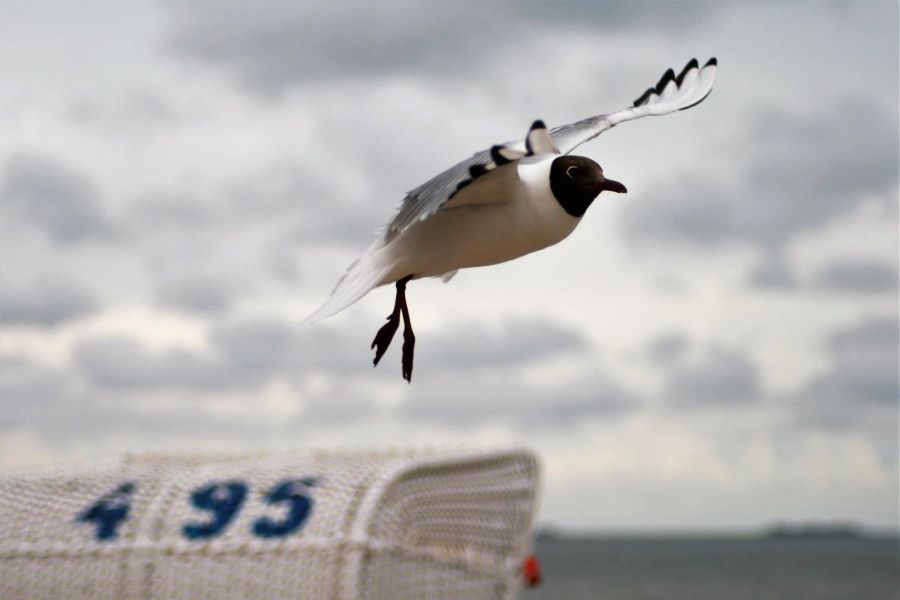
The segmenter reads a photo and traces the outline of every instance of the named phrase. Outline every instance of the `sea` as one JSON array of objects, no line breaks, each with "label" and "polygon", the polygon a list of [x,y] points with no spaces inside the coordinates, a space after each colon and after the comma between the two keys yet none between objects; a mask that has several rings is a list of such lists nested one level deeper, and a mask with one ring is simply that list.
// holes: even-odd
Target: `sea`
[{"label": "sea", "polygon": [[535,551],[541,564],[542,582],[538,587],[525,589],[520,600],[900,600],[900,543],[897,538],[798,538],[642,537],[612,538],[538,538]]}]

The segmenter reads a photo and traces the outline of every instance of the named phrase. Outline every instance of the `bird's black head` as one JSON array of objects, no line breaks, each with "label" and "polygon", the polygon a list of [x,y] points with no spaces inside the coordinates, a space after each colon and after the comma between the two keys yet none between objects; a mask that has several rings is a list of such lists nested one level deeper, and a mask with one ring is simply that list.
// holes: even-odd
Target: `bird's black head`
[{"label": "bird's black head", "polygon": [[628,192],[624,185],[616,181],[604,177],[602,167],[587,157],[565,155],[557,158],[553,161],[550,171],[550,187],[554,196],[567,213],[575,217],[582,217],[587,209],[600,192],[605,190],[621,193]]}]

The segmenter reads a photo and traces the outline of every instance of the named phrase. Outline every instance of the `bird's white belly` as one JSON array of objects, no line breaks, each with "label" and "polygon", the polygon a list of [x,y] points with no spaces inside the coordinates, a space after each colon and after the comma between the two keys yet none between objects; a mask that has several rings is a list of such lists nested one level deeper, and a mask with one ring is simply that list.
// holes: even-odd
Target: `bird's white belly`
[{"label": "bird's white belly", "polygon": [[434,215],[408,228],[384,249],[386,262],[393,263],[393,267],[383,283],[388,283],[412,274],[417,278],[441,275],[456,269],[491,265],[511,260],[557,243],[569,235],[581,219],[567,214],[551,195],[526,195],[510,202],[464,206],[439,211]]}]

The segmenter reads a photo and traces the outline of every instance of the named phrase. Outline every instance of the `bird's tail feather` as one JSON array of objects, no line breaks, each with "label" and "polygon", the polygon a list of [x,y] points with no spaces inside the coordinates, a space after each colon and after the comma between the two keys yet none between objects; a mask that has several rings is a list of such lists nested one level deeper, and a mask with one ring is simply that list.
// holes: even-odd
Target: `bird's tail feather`
[{"label": "bird's tail feather", "polygon": [[383,265],[379,259],[379,252],[384,246],[383,242],[378,240],[364,254],[350,265],[345,273],[337,283],[329,296],[321,306],[297,325],[298,329],[308,326],[333,315],[345,309],[360,299],[373,289],[384,283],[383,279],[387,276],[391,269],[391,265]]}]

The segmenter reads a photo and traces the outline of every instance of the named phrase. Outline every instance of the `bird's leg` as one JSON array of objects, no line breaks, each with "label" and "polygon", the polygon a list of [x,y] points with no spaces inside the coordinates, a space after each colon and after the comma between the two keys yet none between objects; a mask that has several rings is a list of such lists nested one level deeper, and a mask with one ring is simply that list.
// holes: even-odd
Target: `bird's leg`
[{"label": "bird's leg", "polygon": [[405,295],[405,283],[413,276],[408,276],[407,278],[398,283],[398,292],[401,297],[400,304],[404,325],[404,342],[402,348],[402,357],[401,361],[403,378],[411,383],[411,376],[413,368],[413,364],[415,341],[415,336],[411,325],[411,321]]},{"label": "bird's leg", "polygon": [[376,348],[376,354],[372,365],[377,365],[389,346],[399,326],[401,314],[401,302],[405,303],[405,297],[404,293],[406,283],[413,277],[410,275],[396,283],[397,290],[394,307],[392,312],[387,318],[388,322],[379,329],[372,343],[371,348]]},{"label": "bird's leg", "polygon": [[379,329],[370,347],[376,349],[376,353],[372,364],[376,366],[386,351],[395,334],[400,322],[400,300],[399,281],[397,285],[398,288],[392,313],[387,318],[388,322]]}]

